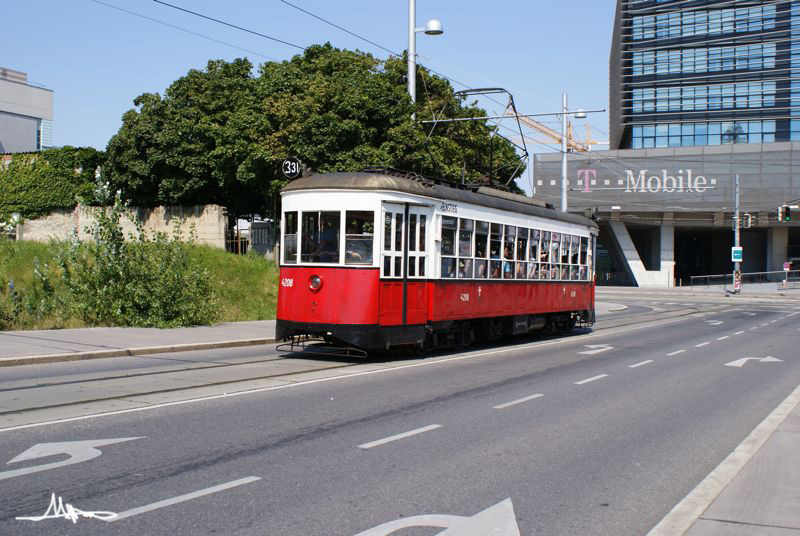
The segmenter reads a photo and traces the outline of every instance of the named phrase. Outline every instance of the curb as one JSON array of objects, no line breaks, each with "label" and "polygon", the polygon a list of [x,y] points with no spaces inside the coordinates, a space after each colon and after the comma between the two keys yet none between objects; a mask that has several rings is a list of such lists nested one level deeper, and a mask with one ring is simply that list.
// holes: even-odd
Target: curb
[{"label": "curb", "polygon": [[684,535],[694,524],[770,438],[787,417],[800,403],[800,385],[783,401],[710,473],[687,495],[649,532],[646,536],[667,536]]},{"label": "curb", "polygon": [[63,353],[0,358],[0,367],[47,363],[62,362],[119,357],[135,356],[205,350],[264,345],[276,342],[275,338],[258,338],[254,339],[247,339],[197,343],[176,344],[165,346],[156,346],[121,349]]}]

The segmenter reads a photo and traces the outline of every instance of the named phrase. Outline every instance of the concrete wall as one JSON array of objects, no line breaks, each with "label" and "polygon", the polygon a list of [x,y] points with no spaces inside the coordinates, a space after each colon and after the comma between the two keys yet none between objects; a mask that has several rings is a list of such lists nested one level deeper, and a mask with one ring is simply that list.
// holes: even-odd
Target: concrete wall
[{"label": "concrete wall", "polygon": [[38,120],[34,118],[13,114],[7,113],[0,111],[0,153],[27,152],[37,151],[37,143]]},{"label": "concrete wall", "polygon": [[[225,208],[217,205],[205,205],[192,207],[159,207],[151,209],[129,209],[128,215],[122,218],[122,226],[126,235],[137,232],[132,217],[139,218],[148,232],[163,232],[172,235],[175,219],[180,222],[180,228],[184,239],[188,239],[193,224],[195,229],[197,242],[219,248],[224,250],[227,227],[227,217]],[[25,221],[18,229],[18,239],[44,242],[51,240],[65,240],[70,238],[76,229],[80,239],[91,238],[86,228],[91,228],[95,222],[95,215],[98,208],[79,206],[72,210],[59,210],[41,218]]]}]

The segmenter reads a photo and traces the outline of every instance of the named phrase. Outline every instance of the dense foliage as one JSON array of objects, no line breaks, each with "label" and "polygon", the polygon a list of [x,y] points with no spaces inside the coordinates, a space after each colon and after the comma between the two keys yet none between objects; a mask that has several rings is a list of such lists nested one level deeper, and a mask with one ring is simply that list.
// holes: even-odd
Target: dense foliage
[{"label": "dense foliage", "polygon": [[[53,245],[57,248],[48,265],[35,260],[32,280],[25,290],[12,280],[2,281],[3,291],[0,296],[0,328],[15,324],[36,323],[37,319],[55,316],[57,324],[75,316],[87,325],[173,327],[212,323],[218,316],[217,300],[207,270],[195,266],[191,261],[188,249],[192,245],[182,242],[178,230],[171,238],[159,233],[149,235],[139,226],[138,235],[125,239],[120,222],[123,207],[118,198],[111,209],[98,209],[96,224],[91,230],[92,239],[84,242],[74,239],[67,243]],[[12,256],[0,258],[0,265],[13,262],[14,248],[8,248]]]},{"label": "dense foliage", "polygon": [[104,158],[103,153],[92,148],[77,148],[68,146],[60,149],[50,149],[35,153],[24,153],[13,155],[8,166],[0,166],[0,220],[4,220],[13,214],[20,214],[24,219],[43,215],[55,209],[74,207],[79,198],[91,199],[91,194],[95,179],[95,173]]},{"label": "dense foliage", "polygon": [[[135,107],[123,116],[123,125],[107,146],[107,166],[113,189],[120,189],[128,200],[142,206],[216,203],[228,207],[232,214],[270,213],[272,195],[285,183],[279,170],[282,159],[294,155],[312,170],[319,172],[358,170],[368,166],[390,166],[436,176],[460,178],[463,172],[470,181],[488,174],[491,128],[479,121],[439,126],[428,140],[428,127],[410,119],[414,106],[406,92],[406,65],[402,57],[381,61],[365,53],[341,50],[325,45],[312,47],[288,61],[263,63],[254,77],[252,65],[245,59],[209,62],[205,70],[193,70],[173,83],[163,95],[147,93],[134,100]],[[483,111],[458,99],[448,81],[419,68],[418,120],[429,119],[443,110],[449,117],[485,115]],[[492,143],[494,174],[509,177],[519,162],[511,144],[499,138]]]}]

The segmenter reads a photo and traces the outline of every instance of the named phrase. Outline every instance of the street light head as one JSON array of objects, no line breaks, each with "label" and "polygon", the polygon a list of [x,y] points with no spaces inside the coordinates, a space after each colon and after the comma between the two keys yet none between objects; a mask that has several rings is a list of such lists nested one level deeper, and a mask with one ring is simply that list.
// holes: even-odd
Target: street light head
[{"label": "street light head", "polygon": [[432,20],[428,20],[425,26],[424,33],[428,35],[439,35],[443,34],[443,28],[442,24],[439,20],[435,19],[430,19]]},{"label": "street light head", "polygon": [[586,112],[582,109],[579,109],[574,115],[575,118],[578,119],[585,119],[587,116]]}]

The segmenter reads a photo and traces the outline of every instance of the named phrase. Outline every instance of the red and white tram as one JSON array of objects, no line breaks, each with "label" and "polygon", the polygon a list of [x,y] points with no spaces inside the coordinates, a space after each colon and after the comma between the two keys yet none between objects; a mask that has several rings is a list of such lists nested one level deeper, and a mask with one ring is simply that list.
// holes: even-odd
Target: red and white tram
[{"label": "red and white tram", "polygon": [[446,183],[391,170],[376,169],[363,172],[321,174],[293,181],[282,190],[281,255],[276,338],[284,341],[307,335],[320,337],[330,342],[366,350],[411,345],[422,349],[468,344],[475,339],[488,339],[543,330],[548,333],[569,331],[579,322],[587,326],[594,322],[594,248],[598,227],[589,219],[556,211],[533,199],[485,187]]}]

